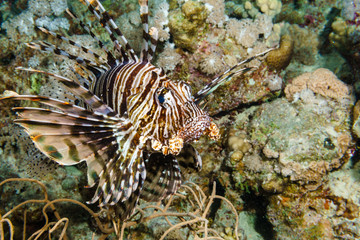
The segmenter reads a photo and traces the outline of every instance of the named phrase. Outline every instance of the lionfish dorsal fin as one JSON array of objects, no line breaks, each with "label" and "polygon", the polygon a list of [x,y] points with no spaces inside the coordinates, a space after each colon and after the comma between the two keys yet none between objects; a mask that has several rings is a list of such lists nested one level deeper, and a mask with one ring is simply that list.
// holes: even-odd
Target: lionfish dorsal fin
[{"label": "lionfish dorsal fin", "polygon": [[119,62],[114,56],[106,47],[104,43],[96,36],[91,28],[83,23],[70,9],[66,9],[67,14],[73,19],[77,21],[84,30],[95,40],[100,48],[106,53],[107,59],[107,64],[111,67],[113,67],[119,64]]},{"label": "lionfish dorsal fin", "polygon": [[[130,45],[128,41],[117,26],[112,18],[102,5],[98,0],[95,0],[90,2],[89,0],[85,0],[86,3],[88,7],[89,11],[93,13],[108,33],[114,45],[115,49],[119,52],[121,56],[123,61],[127,61],[129,57],[133,61],[137,62],[138,58],[135,53],[133,49]],[[123,44],[123,47],[121,44],[117,39],[115,35],[115,34],[120,38]]]},{"label": "lionfish dorsal fin", "polygon": [[[148,0],[139,0],[140,10],[140,15],[142,23],[143,29],[143,44],[141,52],[141,61],[151,61],[155,53],[158,37],[158,32],[156,28],[152,27],[149,32],[148,19],[148,14],[149,16],[148,7]],[[150,43],[150,49],[149,46],[149,41]]]},{"label": "lionfish dorsal fin", "polygon": [[74,55],[61,48],[49,43],[42,41],[37,41],[39,42],[34,42],[26,43],[27,46],[31,48],[48,52],[61,56],[63,56],[67,57],[67,58],[75,61],[79,64],[86,66],[101,67],[105,69],[107,67],[98,64],[98,63],[93,61],[93,60],[87,58]]},{"label": "lionfish dorsal fin", "polygon": [[72,80],[62,76],[47,72],[40,70],[29,68],[18,67],[17,69],[20,70],[45,74],[54,78],[63,84],[64,84],[67,89],[76,96],[77,96],[95,112],[111,116],[113,116],[117,114],[98,97],[89,91],[89,90],[82,86],[78,83]]},{"label": "lionfish dorsal fin", "polygon": [[102,57],[90,49],[83,46],[78,43],[75,42],[64,36],[57,33],[51,31],[44,27],[38,27],[38,29],[39,29],[46,34],[50,35],[54,37],[80,49],[84,52],[93,56],[93,57],[96,61],[97,65],[101,65],[102,64],[107,63],[107,60]]}]

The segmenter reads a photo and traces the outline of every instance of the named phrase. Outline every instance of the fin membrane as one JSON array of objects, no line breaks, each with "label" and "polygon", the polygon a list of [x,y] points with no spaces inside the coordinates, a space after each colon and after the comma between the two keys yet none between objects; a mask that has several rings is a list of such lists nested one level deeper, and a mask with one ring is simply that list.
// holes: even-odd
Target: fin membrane
[{"label": "fin membrane", "polygon": [[147,169],[146,177],[142,191],[140,197],[147,201],[159,201],[164,199],[173,194],[177,191],[181,184],[181,174],[179,166],[175,156],[171,155],[166,155],[166,156],[161,153],[151,153],[145,161],[146,171]]}]

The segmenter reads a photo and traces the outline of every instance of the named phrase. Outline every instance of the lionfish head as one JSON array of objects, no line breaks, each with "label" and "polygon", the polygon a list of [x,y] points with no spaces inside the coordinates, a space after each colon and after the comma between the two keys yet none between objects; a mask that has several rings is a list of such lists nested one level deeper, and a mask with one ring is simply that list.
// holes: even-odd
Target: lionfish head
[{"label": "lionfish head", "polygon": [[152,140],[151,145],[154,150],[161,150],[164,155],[171,154],[177,155],[181,150],[184,144],[189,142],[198,140],[202,135],[206,135],[215,140],[219,138],[219,130],[212,118],[195,103],[192,95],[190,86],[184,82],[179,82],[167,81],[157,89],[154,95],[154,101],[159,114],[153,117],[158,120],[156,131]]}]

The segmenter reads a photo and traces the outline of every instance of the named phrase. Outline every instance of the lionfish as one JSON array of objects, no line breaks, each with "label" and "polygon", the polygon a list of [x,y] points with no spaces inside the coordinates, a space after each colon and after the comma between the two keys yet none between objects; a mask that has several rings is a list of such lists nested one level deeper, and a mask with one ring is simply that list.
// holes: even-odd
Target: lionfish
[{"label": "lionfish", "polygon": [[41,31],[82,50],[85,54],[90,54],[92,59],[81,56],[76,56],[54,45],[41,41],[26,44],[32,48],[64,56],[75,61],[83,71],[72,69],[77,80],[35,69],[21,67],[17,69],[49,75],[61,83],[75,96],[83,102],[82,106],[52,98],[42,96],[26,95],[7,96],[1,99],[25,100],[41,103],[44,107],[14,107],[19,117],[14,121],[24,128],[40,151],[61,165],[73,165],[86,160],[88,183],[90,187],[98,184],[93,198],[89,203],[99,202],[100,206],[116,205],[121,219],[125,220],[131,215],[140,198],[149,201],[160,201],[175,193],[181,185],[181,173],[176,156],[183,150],[191,154],[194,167],[200,170],[202,165],[200,156],[189,143],[205,135],[214,140],[219,139],[219,130],[213,120],[199,105],[202,100],[224,82],[237,73],[248,70],[248,68],[236,70],[241,64],[248,62],[258,55],[237,64],[212,81],[193,96],[190,86],[184,82],[170,80],[162,69],[151,64],[156,48],[158,37],[157,28],[148,28],[148,0],[139,0],[141,21],[143,26],[143,45],[139,58],[112,18],[98,0],[85,0],[88,10],[95,15],[112,40],[114,51],[109,51],[101,40],[94,33],[93,29],[81,21],[71,10],[67,9],[67,13],[96,41],[106,57],[102,57],[91,50],[61,35],[40,26]]}]

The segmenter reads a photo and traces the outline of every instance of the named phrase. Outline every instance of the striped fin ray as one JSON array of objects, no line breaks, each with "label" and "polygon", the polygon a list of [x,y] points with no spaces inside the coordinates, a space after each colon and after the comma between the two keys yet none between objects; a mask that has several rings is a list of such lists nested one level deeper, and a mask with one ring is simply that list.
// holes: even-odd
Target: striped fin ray
[{"label": "striped fin ray", "polygon": [[73,55],[62,49],[52,44],[41,41],[37,42],[34,42],[26,43],[27,46],[31,48],[44,51],[53,53],[57,55],[64,56],[71,60],[75,60],[78,64],[81,64],[87,66],[87,65],[95,67],[103,67],[101,68],[106,69],[108,68],[102,65],[99,66],[98,63],[95,62],[89,59]]},{"label": "striped fin ray", "polygon": [[196,149],[190,144],[184,144],[184,145],[181,151],[177,157],[179,164],[182,168],[183,169],[193,169],[197,171],[200,171],[202,168],[202,160],[200,155]]},{"label": "striped fin ray", "polygon": [[70,17],[79,22],[80,26],[87,32],[89,33],[92,38],[96,41],[100,48],[102,48],[105,53],[106,53],[107,57],[107,64],[113,67],[119,64],[119,62],[114,56],[106,47],[104,43],[94,34],[92,30],[79,19],[70,9],[66,9],[66,11]]},{"label": "striped fin ray", "polygon": [[137,190],[141,190],[143,183],[143,179],[145,179],[146,173],[144,162],[142,156],[142,151],[139,147],[129,148],[125,157],[123,156],[122,152],[125,151],[127,138],[125,137],[120,144],[122,147],[121,152],[117,151],[116,155],[108,161],[103,171],[100,172],[100,178],[97,190],[93,198],[89,203],[94,203],[100,199],[100,206],[110,205],[114,205],[119,202],[127,201]]},{"label": "striped fin ray", "polygon": [[142,187],[144,183],[144,176],[142,175],[140,175],[139,181],[139,185],[135,191],[133,193],[128,199],[115,205],[114,204],[116,216],[120,216],[118,217],[123,221],[130,217],[132,215],[139,200],[140,194],[142,190]]},{"label": "striped fin ray", "polygon": [[[142,150],[137,147],[140,145],[131,139],[138,139],[133,136],[134,131],[130,122],[119,118],[108,117],[104,115],[101,115],[73,106],[73,109],[67,112],[40,108],[20,107],[13,109],[20,115],[16,122],[26,129],[36,146],[46,155],[58,163],[65,165],[73,165],[86,160],[88,167],[88,182],[89,186],[93,186],[96,182],[100,182],[91,203],[94,203],[101,197],[100,205],[114,204],[128,200],[137,189],[141,188],[146,175],[144,162],[142,158]],[[15,96],[11,99],[21,100],[25,100],[25,96]],[[98,119],[99,116],[105,120]],[[82,110],[77,115],[78,110]]]},{"label": "striped fin ray", "polygon": [[7,100],[7,99],[18,100],[26,100],[43,104],[57,109],[69,114],[76,114],[80,116],[85,116],[93,120],[97,120],[106,121],[109,119],[115,120],[118,119],[118,118],[105,115],[101,114],[96,114],[90,115],[94,112],[92,112],[86,109],[60,100],[47,97],[32,95],[15,95],[17,96],[12,96],[1,98],[0,97],[0,101]]},{"label": "striped fin ray", "polygon": [[173,194],[177,191],[181,184],[181,174],[179,166],[175,156],[171,155],[164,155],[160,153],[153,153],[145,160],[145,164],[147,172],[146,177],[142,191],[140,197],[147,201],[159,201],[164,199]]},{"label": "striped fin ray", "polygon": [[153,27],[151,27],[149,32],[150,38],[150,47],[148,57],[148,61],[150,62],[154,56],[156,50],[158,38],[158,32],[157,28]]},{"label": "striped fin ray", "polygon": [[[112,18],[98,0],[95,0],[91,2],[89,0],[85,0],[89,10],[97,17],[102,26],[104,26],[107,32],[109,33],[110,37],[114,43],[117,50],[121,53],[124,58],[125,56],[122,46],[117,39],[114,34],[115,33],[119,36],[125,47],[126,51],[130,57],[133,61],[138,61],[138,58],[135,53],[133,49],[125,37],[117,26]],[[96,3],[95,7],[94,5],[93,7],[92,3]]]},{"label": "striped fin ray", "polygon": [[91,50],[69,39],[61,35],[51,31],[43,27],[38,27],[41,31],[58,39],[68,43],[71,45],[76,47],[80,49],[84,52],[92,55],[96,60],[98,65],[107,64],[107,60],[102,57]]},{"label": "striped fin ray", "polygon": [[29,100],[43,103],[58,109],[54,110],[39,108],[19,107],[14,109],[20,116],[15,122],[23,126],[30,136],[35,144],[42,152],[55,161],[64,165],[71,165],[76,164],[82,161],[86,161],[88,166],[88,182],[91,187],[103,175],[106,164],[122,147],[119,140],[128,134],[131,124],[130,122],[124,119],[98,114],[87,110],[61,101],[57,101],[47,98],[43,98],[35,96],[23,96],[19,95],[0,99],[1,102],[6,99],[21,100]]},{"label": "striped fin ray", "polygon": [[237,74],[241,73],[243,74],[252,69],[252,68],[247,67],[239,69],[236,69],[242,65],[247,63],[258,57],[262,56],[273,50],[272,48],[261,53],[257,54],[242,61],[238,63],[213,80],[207,85],[202,89],[197,92],[194,96],[194,102],[198,104],[200,103],[202,99],[203,99],[214,91],[220,86],[231,79],[231,77]]},{"label": "striped fin ray", "polygon": [[148,43],[150,39],[148,21],[148,0],[139,0],[140,10],[140,17],[142,22],[143,30],[143,44],[141,54],[141,60],[144,61],[148,61],[149,44]]},{"label": "striped fin ray", "polygon": [[65,77],[47,72],[39,70],[28,68],[19,67],[16,69],[21,70],[45,74],[55,78],[56,79],[60,82],[65,85],[66,88],[76,96],[77,96],[95,112],[101,113],[102,114],[114,116],[116,114],[110,107],[103,103],[103,101],[96,96],[87,89],[74,81]]}]

